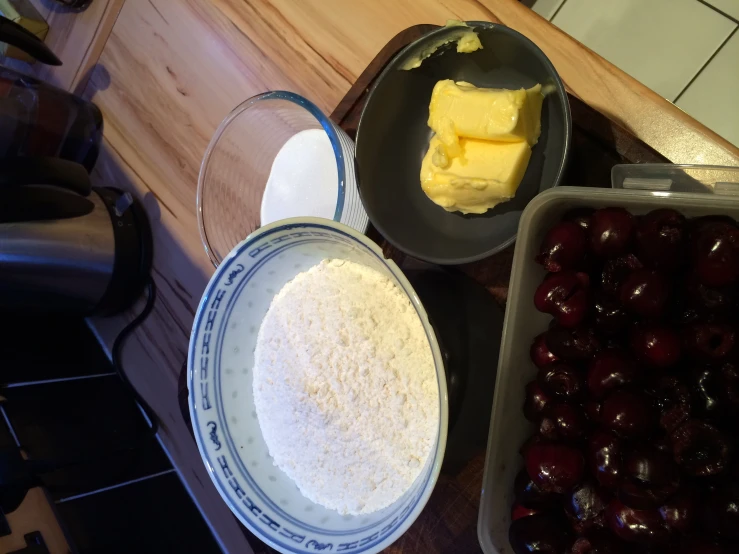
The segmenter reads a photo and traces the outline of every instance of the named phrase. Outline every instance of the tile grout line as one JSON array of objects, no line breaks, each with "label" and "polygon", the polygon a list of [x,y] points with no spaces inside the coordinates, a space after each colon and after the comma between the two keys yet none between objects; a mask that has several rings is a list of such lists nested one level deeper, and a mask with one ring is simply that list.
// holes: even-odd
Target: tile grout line
[{"label": "tile grout line", "polygon": [[54,502],[56,504],[60,504],[74,500],[109,491],[140,482],[152,479],[175,472],[173,468],[156,473],[131,480],[106,487],[60,499]]},{"label": "tile grout line", "polygon": [[111,376],[115,376],[116,372],[110,372],[108,373],[104,373],[61,378],[24,382],[12,383],[0,385],[0,390],[7,389],[17,388],[21,387],[57,383],[80,380]]},{"label": "tile grout line", "polygon": [[550,23],[554,24],[553,21],[556,16],[564,6],[566,4],[567,0],[563,0],[562,2],[557,8],[554,13],[548,20]]},{"label": "tile grout line", "polygon": [[731,20],[739,25],[739,19],[736,18],[723,11],[715,6],[714,6],[705,0],[698,0],[698,2],[702,4],[726,18]]},{"label": "tile grout line", "polygon": [[732,31],[713,53],[675,98],[671,103],[676,104],[682,96],[695,81],[729,41],[736,33],[739,28],[737,24]]},{"label": "tile grout line", "polygon": [[[179,479],[206,525],[210,531],[213,538],[216,542],[223,553],[228,552],[221,538],[217,532],[213,524],[201,505],[194,493],[191,487],[175,463],[173,458],[167,447],[164,443],[159,433],[154,436],[167,457],[173,469],[176,473]],[[110,350],[95,327],[91,323],[87,318],[85,321],[89,330],[92,332],[107,357],[112,363],[112,358]],[[146,421],[149,421],[142,407],[136,402]]]},{"label": "tile grout line", "polygon": [[13,425],[12,425],[4,407],[4,406],[0,405],[0,410],[15,443],[16,447],[20,448],[21,446]]}]

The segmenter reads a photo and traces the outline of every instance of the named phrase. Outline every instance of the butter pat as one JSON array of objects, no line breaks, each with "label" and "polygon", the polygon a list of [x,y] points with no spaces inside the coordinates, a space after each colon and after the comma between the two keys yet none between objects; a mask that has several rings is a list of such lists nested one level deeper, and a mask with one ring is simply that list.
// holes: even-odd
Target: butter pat
[{"label": "butter pat", "polygon": [[430,142],[429,149],[423,160],[421,170],[421,185],[427,196],[435,203],[448,211],[481,214],[500,203],[513,198],[525,172],[531,155],[531,149],[526,141],[512,142],[493,142],[482,140],[463,138],[459,140],[460,156],[451,159],[448,167],[440,167],[434,163],[434,155],[442,143],[438,136],[433,136]]},{"label": "butter pat", "polygon": [[459,53],[470,53],[483,48],[477,33],[464,22],[456,20],[448,20],[445,26],[447,28],[459,28],[446,34],[444,38],[438,40],[427,44],[421,48],[404,63],[399,69],[408,70],[417,68],[421,66],[422,62],[433,54],[440,48],[445,45],[453,42],[457,42],[456,51]]},{"label": "butter pat", "polygon": [[464,22],[459,20],[450,19],[446,23],[445,27],[464,27],[469,29],[462,34],[457,40],[457,53],[470,53],[483,48],[478,35]]},{"label": "butter pat", "polygon": [[430,103],[428,124],[439,138],[442,146],[437,155],[437,161],[448,163],[450,159],[460,155],[459,138],[472,138],[484,140],[509,142],[524,141],[531,146],[535,145],[540,135],[540,122],[543,99],[540,84],[526,90],[514,90],[479,88],[469,83],[444,80],[437,83],[433,90]]}]

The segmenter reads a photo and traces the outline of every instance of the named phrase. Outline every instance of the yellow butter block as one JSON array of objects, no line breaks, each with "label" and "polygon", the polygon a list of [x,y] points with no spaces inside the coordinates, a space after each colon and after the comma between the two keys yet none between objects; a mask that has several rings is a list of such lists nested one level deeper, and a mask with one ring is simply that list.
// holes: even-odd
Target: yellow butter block
[{"label": "yellow butter block", "polygon": [[526,170],[531,154],[531,149],[527,142],[493,142],[482,140],[463,138],[459,140],[460,156],[453,158],[447,167],[440,167],[434,164],[434,155],[441,142],[438,136],[433,136],[430,142],[429,149],[423,160],[421,170],[421,185],[427,196],[435,203],[448,211],[480,214],[514,196]]},{"label": "yellow butter block", "polygon": [[467,138],[510,142],[525,141],[532,147],[538,140],[540,133],[540,122],[543,99],[540,84],[529,89],[509,90],[501,89],[479,88],[469,83],[444,80],[437,83],[433,90],[430,103],[428,124],[439,138],[443,148],[439,149],[437,161],[442,166],[451,159],[460,155],[460,138]]}]

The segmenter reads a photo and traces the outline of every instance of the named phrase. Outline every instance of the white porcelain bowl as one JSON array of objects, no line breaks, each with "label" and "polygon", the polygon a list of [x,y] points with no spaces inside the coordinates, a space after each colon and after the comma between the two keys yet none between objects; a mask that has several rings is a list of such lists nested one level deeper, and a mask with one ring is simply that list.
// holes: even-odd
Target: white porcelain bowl
[{"label": "white porcelain bowl", "polygon": [[[318,218],[293,218],[262,227],[237,246],[221,263],[209,283],[199,305],[192,331],[188,357],[188,379],[190,412],[198,447],[214,484],[235,515],[260,539],[281,552],[302,553],[324,552],[373,553],[384,549],[406,531],[424,507],[435,485],[443,459],[447,435],[448,409],[446,382],[441,354],[425,311],[412,287],[394,262],[384,259],[381,250],[371,240],[340,223]],[[293,481],[272,463],[257,420],[252,391],[253,354],[260,324],[275,294],[292,278],[326,258],[346,259],[371,267],[387,276],[408,295],[426,332],[435,362],[440,402],[440,416],[436,443],[423,470],[410,489],[392,505],[378,512],[361,516],[342,515],[314,503],[303,496]]]}]

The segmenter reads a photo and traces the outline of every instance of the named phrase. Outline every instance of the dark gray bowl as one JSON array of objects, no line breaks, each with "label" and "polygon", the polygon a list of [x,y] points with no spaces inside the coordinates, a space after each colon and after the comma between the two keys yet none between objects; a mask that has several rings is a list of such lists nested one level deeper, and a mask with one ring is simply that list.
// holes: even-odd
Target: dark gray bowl
[{"label": "dark gray bowl", "polygon": [[[372,223],[392,244],[409,255],[437,264],[458,264],[481,259],[502,250],[515,240],[521,211],[536,194],[559,184],[564,172],[571,140],[572,124],[568,98],[563,84],[552,64],[535,44],[519,33],[507,27],[487,22],[468,22],[478,33],[484,49],[468,54],[457,54],[455,44],[444,46],[417,68],[407,71],[398,68],[421,49],[460,28],[442,28],[431,32],[402,50],[387,66],[370,93],[359,123],[356,140],[356,155],[361,199]],[[510,88],[528,88],[538,83],[550,90],[543,103],[541,137],[533,149],[530,163],[514,198],[481,215],[463,215],[457,212],[447,212],[427,198],[420,185],[420,166],[432,133],[427,124],[429,103],[433,87],[441,79],[470,82],[479,87]]]}]

